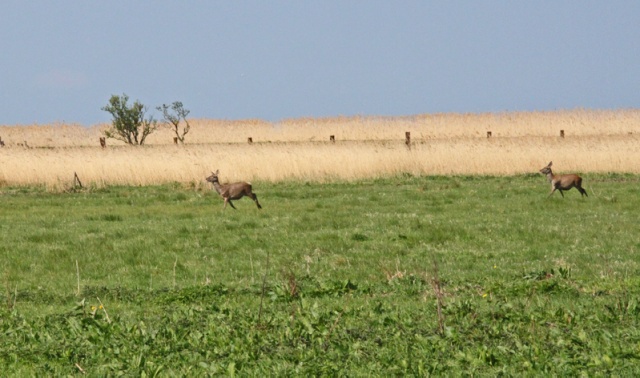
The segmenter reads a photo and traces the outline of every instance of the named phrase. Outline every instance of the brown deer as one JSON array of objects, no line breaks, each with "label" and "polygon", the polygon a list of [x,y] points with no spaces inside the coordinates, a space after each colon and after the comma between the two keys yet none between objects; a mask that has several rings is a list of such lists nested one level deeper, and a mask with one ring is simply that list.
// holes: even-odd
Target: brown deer
[{"label": "brown deer", "polygon": [[236,209],[231,200],[236,200],[246,196],[253,199],[257,205],[258,209],[262,208],[258,201],[257,196],[253,193],[251,184],[247,182],[239,182],[228,184],[220,184],[218,176],[219,172],[217,169],[216,172],[211,174],[206,180],[212,183],[215,189],[224,200],[224,209],[226,209],[227,202],[232,208]]},{"label": "brown deer", "polygon": [[563,190],[569,190],[574,187],[581,193],[581,197],[585,195],[588,197],[586,190],[582,186],[582,178],[576,174],[554,175],[551,169],[552,163],[551,161],[548,165],[540,170],[540,173],[546,175],[548,180],[551,184],[551,191],[549,195],[550,197],[557,189],[561,194],[564,198]]}]

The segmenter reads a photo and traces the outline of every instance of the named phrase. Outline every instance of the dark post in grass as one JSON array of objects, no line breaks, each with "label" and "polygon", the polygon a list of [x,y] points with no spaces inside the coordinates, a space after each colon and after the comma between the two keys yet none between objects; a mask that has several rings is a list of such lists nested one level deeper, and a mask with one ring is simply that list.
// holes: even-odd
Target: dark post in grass
[{"label": "dark post in grass", "polygon": [[405,132],[405,143],[408,149],[409,148],[410,150],[411,146],[411,139],[410,132]]},{"label": "dark post in grass", "polygon": [[492,136],[492,132],[491,131],[487,131],[487,138],[491,138]]},{"label": "dark post in grass", "polygon": [[330,142],[335,143],[335,137],[334,135],[330,135]]},{"label": "dark post in grass", "polygon": [[100,137],[99,140],[101,148],[106,148],[106,137]]},{"label": "dark post in grass", "polygon": [[560,130],[560,137],[563,138],[565,137],[565,132],[564,130]]},{"label": "dark post in grass", "polygon": [[173,137],[174,144],[176,144],[177,146],[178,142],[178,137]]},{"label": "dark post in grass", "polygon": [[248,137],[247,142],[249,143],[247,144],[252,144],[253,142],[252,137]]},{"label": "dark post in grass", "polygon": [[1,136],[0,139],[0,147],[4,147],[5,145],[4,140],[3,142]]},{"label": "dark post in grass", "polygon": [[80,187],[78,188],[83,188],[82,184],[76,172],[74,172],[74,182],[73,187],[75,188]]}]

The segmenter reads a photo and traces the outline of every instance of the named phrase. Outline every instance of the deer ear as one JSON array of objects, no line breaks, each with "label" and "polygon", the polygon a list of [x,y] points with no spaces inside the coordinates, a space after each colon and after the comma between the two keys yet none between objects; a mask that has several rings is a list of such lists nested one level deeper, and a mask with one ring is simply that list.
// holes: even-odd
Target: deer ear
[{"label": "deer ear", "polygon": [[216,170],[215,174],[217,174],[215,175],[219,174],[219,170]]},{"label": "deer ear", "polygon": [[552,166],[552,162],[550,162],[547,167],[551,167]]}]

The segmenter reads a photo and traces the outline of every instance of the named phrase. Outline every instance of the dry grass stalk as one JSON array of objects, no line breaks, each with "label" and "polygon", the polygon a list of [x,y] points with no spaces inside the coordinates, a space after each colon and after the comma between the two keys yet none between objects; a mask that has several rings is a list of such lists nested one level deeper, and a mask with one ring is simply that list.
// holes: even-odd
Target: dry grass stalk
[{"label": "dry grass stalk", "polygon": [[437,310],[438,326],[439,331],[440,335],[444,335],[444,316],[442,311],[443,305],[443,300],[444,294],[441,287],[441,283],[439,277],[439,271],[437,261],[434,257],[433,263],[432,276],[431,280],[432,288],[436,297]]},{"label": "dry grass stalk", "polygon": [[266,286],[267,278],[269,270],[269,265],[270,253],[267,253],[265,272],[263,278],[261,291],[261,295],[259,309],[257,323],[256,322],[257,327],[262,327],[261,318],[263,307],[264,298],[266,294]]},{"label": "dry grass stalk", "polygon": [[100,304],[100,309],[102,309],[105,315],[105,319],[106,319],[108,323],[111,323],[111,320],[107,312],[106,308],[102,302],[101,301],[99,297],[96,297],[98,301]]}]

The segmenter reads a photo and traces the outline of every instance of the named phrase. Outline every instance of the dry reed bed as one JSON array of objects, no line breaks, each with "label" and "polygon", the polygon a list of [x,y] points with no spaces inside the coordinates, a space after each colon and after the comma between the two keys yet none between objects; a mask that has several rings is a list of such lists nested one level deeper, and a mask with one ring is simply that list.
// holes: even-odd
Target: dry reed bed
[{"label": "dry reed bed", "polygon": [[[0,126],[0,136],[7,145],[0,150],[0,185],[21,185],[44,184],[53,189],[69,187],[76,172],[85,185],[142,185],[174,182],[204,184],[204,177],[213,170],[220,169],[222,181],[241,180],[307,180],[311,181],[348,180],[395,175],[402,172],[417,174],[471,174],[504,175],[535,172],[552,160],[557,171],[640,173],[639,164],[640,110],[593,111],[589,110],[476,114],[440,114],[403,117],[367,117],[301,118],[272,123],[256,120],[231,121],[191,119],[192,128],[183,147],[174,145],[172,131],[165,127],[149,137],[146,146],[135,148],[110,139],[106,149],[99,148],[98,139],[107,125],[84,126],[63,124],[18,126]],[[409,151],[403,143],[406,131],[411,133],[413,145]],[[335,136],[336,144],[328,142],[330,134]],[[255,141],[252,145],[246,144],[249,136]],[[560,130],[564,130],[566,138],[559,138]],[[486,138],[487,131],[492,131],[492,138]]]},{"label": "dry reed bed", "polygon": [[218,144],[187,145],[183,146],[163,145],[139,147],[23,149],[13,148],[1,150],[0,183],[7,185],[21,185],[44,184],[55,191],[72,185],[75,171],[85,185],[144,185],[170,182],[191,183],[198,187],[206,184],[204,178],[215,169],[221,170],[221,181],[246,180],[270,181],[297,180],[317,181],[346,180],[391,176],[401,173],[420,175],[480,174],[485,175],[509,175],[523,173],[535,173],[552,159],[557,172],[621,172],[640,173],[640,152],[637,135],[618,135],[614,136],[590,136],[567,138],[549,137],[475,138],[453,138],[424,141],[407,149],[403,141],[385,142],[290,143]]},{"label": "dry reed bed", "polygon": [[[307,142],[328,141],[331,134],[339,141],[388,141],[404,139],[405,132],[410,132],[413,140],[419,141],[452,138],[485,138],[487,131],[491,131],[494,137],[559,136],[560,130],[564,130],[567,137],[584,136],[605,136],[640,134],[640,110],[625,110],[577,110],[546,112],[517,112],[474,114],[430,114],[401,117],[383,117],[367,116],[323,118],[306,118],[290,119],[272,123],[259,120],[240,120],[236,121],[197,119],[190,120],[192,127],[186,138],[187,144],[236,143],[246,143],[249,136],[256,142]],[[66,147],[99,146],[98,139],[109,125],[103,124],[87,127],[71,124],[0,126],[0,136],[8,147],[15,147],[26,142],[30,147]],[[165,145],[174,143],[172,131],[167,128],[162,128],[148,138],[147,145]],[[118,146],[124,143],[109,139],[108,146]]]}]

